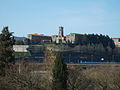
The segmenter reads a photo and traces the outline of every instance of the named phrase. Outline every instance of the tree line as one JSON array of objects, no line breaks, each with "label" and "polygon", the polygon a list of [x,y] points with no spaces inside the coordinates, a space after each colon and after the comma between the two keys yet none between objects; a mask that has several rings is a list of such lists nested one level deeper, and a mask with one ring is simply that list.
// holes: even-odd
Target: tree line
[{"label": "tree line", "polygon": [[76,43],[79,45],[88,45],[88,44],[92,45],[101,44],[106,48],[107,47],[109,47],[113,49],[115,48],[115,46],[114,42],[108,35],[104,35],[100,34],[101,35],[95,34],[87,34],[83,35],[79,35],[79,38],[77,38]]}]

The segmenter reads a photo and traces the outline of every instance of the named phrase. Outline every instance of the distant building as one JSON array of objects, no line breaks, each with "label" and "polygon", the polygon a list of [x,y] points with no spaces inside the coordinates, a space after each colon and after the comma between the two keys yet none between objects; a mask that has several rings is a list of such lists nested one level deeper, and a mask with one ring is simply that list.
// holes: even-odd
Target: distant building
[{"label": "distant building", "polygon": [[82,35],[84,34],[75,33],[71,33],[68,35],[66,35],[66,42],[69,43],[75,44],[78,43],[78,39],[79,39],[81,35]]},{"label": "distant building", "polygon": [[51,36],[40,34],[28,34],[28,39],[30,39],[32,45],[33,44],[38,44],[44,42],[51,42]]},{"label": "distant building", "polygon": [[120,38],[112,38],[112,39],[117,47],[120,47]]},{"label": "distant building", "polygon": [[59,27],[59,31],[58,35],[53,35],[52,38],[52,42],[57,43],[66,43],[66,39],[64,38],[66,38],[63,33],[63,27],[61,27],[63,26]]},{"label": "distant building", "polygon": [[62,25],[60,28],[59,26],[59,31],[58,35],[53,35],[52,38],[52,42],[55,43],[67,43],[76,44],[78,39],[81,35],[82,35],[84,34],[75,33],[71,33],[68,35],[64,36],[64,31]]}]

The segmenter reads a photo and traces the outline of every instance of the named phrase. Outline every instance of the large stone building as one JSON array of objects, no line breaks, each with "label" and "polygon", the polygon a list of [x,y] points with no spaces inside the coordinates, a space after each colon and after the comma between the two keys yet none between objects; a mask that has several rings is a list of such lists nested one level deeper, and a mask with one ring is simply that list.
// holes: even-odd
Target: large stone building
[{"label": "large stone building", "polygon": [[66,39],[64,38],[66,38],[63,33],[63,27],[59,27],[59,31],[58,35],[53,35],[52,38],[52,42],[57,43],[66,43]]},{"label": "large stone building", "polygon": [[64,31],[62,25],[60,28],[59,26],[59,31],[58,35],[53,35],[52,38],[52,42],[55,43],[67,43],[76,44],[79,37],[80,36],[84,34],[75,33],[71,33],[68,35],[64,36]]},{"label": "large stone building", "polygon": [[31,44],[38,44],[44,42],[51,42],[51,36],[40,34],[28,34],[28,38],[31,42]]},{"label": "large stone building", "polygon": [[71,33],[68,35],[66,35],[66,42],[69,43],[75,44],[78,43],[78,37],[79,39],[81,35],[82,35],[84,34],[75,33]]},{"label": "large stone building", "polygon": [[64,30],[62,29],[65,29],[61,26],[60,25],[58,35],[48,36],[49,35],[37,34],[28,34],[28,39],[30,40],[31,44],[36,44],[48,42],[57,43],[67,43],[76,44],[78,39],[80,35],[84,35],[83,34],[75,33],[71,33],[68,35],[64,36]]}]

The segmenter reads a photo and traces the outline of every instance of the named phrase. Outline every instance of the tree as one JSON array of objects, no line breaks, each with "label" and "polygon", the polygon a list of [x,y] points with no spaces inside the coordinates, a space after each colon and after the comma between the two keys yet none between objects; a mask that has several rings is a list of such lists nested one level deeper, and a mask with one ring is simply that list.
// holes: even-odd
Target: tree
[{"label": "tree", "polygon": [[1,34],[0,35],[0,69],[1,67],[0,71],[0,75],[4,75],[5,71],[4,73],[4,68],[10,64],[10,63],[14,62],[14,58],[13,53],[14,52],[13,49],[13,45],[15,41],[14,42],[14,37],[12,37],[12,34],[14,33],[10,32],[9,33],[8,27],[4,27]]},{"label": "tree", "polygon": [[27,37],[24,41],[25,46],[26,45],[29,45],[30,43],[30,39],[27,39]]},{"label": "tree", "polygon": [[16,40],[15,43],[15,45],[24,45],[24,44],[23,40]]},{"label": "tree", "polygon": [[68,82],[67,80],[68,85],[68,89],[71,90],[92,90],[88,88],[91,88],[89,86],[91,85],[92,81],[92,80],[88,78],[86,73],[84,72],[85,71],[80,68],[82,67],[78,68],[74,69],[76,70],[69,70],[68,74],[69,72],[68,77]]},{"label": "tree", "polygon": [[56,55],[56,59],[55,59],[53,64],[52,75],[53,75],[52,78],[52,90],[67,90],[67,68],[66,64],[65,64],[63,59],[60,54],[58,54]]}]

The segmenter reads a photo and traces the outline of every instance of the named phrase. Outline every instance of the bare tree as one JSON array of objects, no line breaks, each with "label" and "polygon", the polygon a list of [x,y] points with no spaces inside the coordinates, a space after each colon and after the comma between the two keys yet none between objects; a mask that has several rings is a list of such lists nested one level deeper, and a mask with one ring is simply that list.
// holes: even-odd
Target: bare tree
[{"label": "bare tree", "polygon": [[[11,68],[7,70],[6,77],[6,83],[10,83],[9,84],[11,87],[15,87],[15,90],[49,90],[47,89],[48,87],[47,88],[48,83],[47,76],[44,72],[44,74],[40,72],[35,72],[29,69],[31,69],[31,68],[29,64],[30,63],[21,63],[21,71],[19,74],[18,65],[15,65],[11,66]],[[14,90],[13,88],[12,90]]]},{"label": "bare tree", "polygon": [[82,70],[76,69],[78,70],[69,70],[68,83],[68,89],[71,90],[84,90],[88,88],[91,83],[91,80],[87,77],[86,73]]}]

